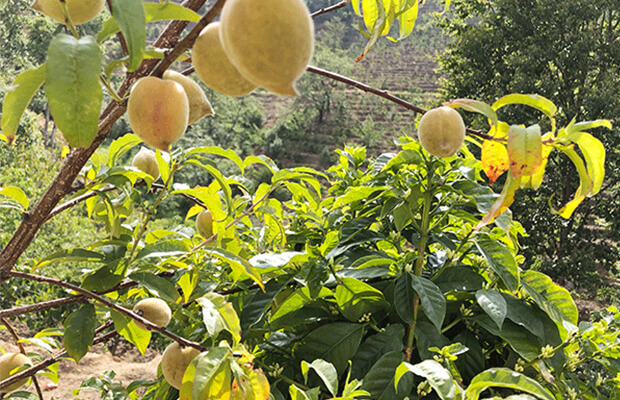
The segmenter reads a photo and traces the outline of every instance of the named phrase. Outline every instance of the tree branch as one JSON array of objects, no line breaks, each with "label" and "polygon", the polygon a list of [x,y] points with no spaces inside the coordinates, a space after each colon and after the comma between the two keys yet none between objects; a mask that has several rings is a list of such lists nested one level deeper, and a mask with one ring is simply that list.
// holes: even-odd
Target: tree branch
[{"label": "tree branch", "polygon": [[[50,213],[62,198],[71,191],[71,186],[81,169],[96,150],[107,137],[112,126],[126,112],[126,105],[121,105],[112,100],[105,109],[101,116],[96,138],[89,148],[75,148],[65,160],[58,174],[41,197],[28,213],[0,254],[0,283],[4,281],[8,272],[10,272],[21,255],[33,240],[36,234],[48,217]],[[184,51],[192,45],[199,32],[198,26],[205,26],[216,17],[226,0],[218,0],[188,35],[157,65],[158,60],[154,59],[144,60],[138,70],[128,75],[118,92],[121,97],[128,91],[131,85],[137,78],[148,74],[161,75],[170,64]],[[187,21],[172,21],[166,28],[155,43],[155,47],[171,47],[188,23]],[[204,4],[206,0],[188,0],[182,5],[195,11]]]},{"label": "tree branch", "polygon": [[56,285],[79,293],[125,315],[145,325],[150,330],[159,332],[177,342],[184,347],[190,346],[202,352],[207,349],[198,343],[190,341],[150,322],[132,311],[118,305],[112,302],[104,297],[75,285],[56,279],[32,274],[14,271],[10,271],[7,275],[11,276]]},{"label": "tree branch", "polygon": [[347,6],[345,5],[351,1],[349,0],[344,0],[331,6],[325,7],[312,13],[310,17],[315,18],[321,15],[341,8],[345,6]]},{"label": "tree branch", "polygon": [[[323,76],[348,85],[368,93],[371,93],[388,100],[417,113],[422,114],[426,113],[426,110],[389,93],[389,91],[377,89],[363,83],[339,74],[320,68],[308,65],[307,71],[318,75]],[[480,131],[467,128],[466,131],[470,134],[486,140],[495,140],[497,139]]]}]

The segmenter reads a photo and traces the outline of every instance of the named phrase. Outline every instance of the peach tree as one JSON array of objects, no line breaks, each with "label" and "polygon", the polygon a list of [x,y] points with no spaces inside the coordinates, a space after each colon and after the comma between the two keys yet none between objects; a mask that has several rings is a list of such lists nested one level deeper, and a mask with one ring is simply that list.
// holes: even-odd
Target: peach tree
[{"label": "peach tree", "polygon": [[[567,219],[583,199],[598,193],[604,178],[605,148],[587,130],[612,124],[608,121],[556,121],[553,101],[534,94],[508,94],[491,104],[469,99],[454,99],[419,123],[422,145],[408,135],[396,141],[394,151],[369,159],[363,146],[340,149],[338,162],[324,173],[309,167],[281,168],[265,156],[240,157],[234,151],[214,146],[181,148],[173,144],[191,122],[212,112],[204,95],[187,76],[195,70],[207,86],[238,79],[215,90],[261,87],[283,95],[295,94],[294,80],[304,71],[354,87],[423,115],[427,111],[389,93],[310,64],[313,40],[312,18],[348,6],[346,0],[311,13],[301,0],[216,0],[199,16],[204,0],[186,0],[183,4],[117,0],[106,1],[110,15],[96,37],[82,34],[78,25],[103,6],[103,1],[39,0],[35,8],[67,26],[50,42],[45,63],[20,74],[4,96],[0,140],[11,145],[23,111],[42,86],[53,118],[68,144],[63,166],[40,199],[32,201],[16,186],[1,187],[2,206],[20,210],[24,218],[0,254],[0,283],[7,286],[20,279],[66,288],[66,297],[0,310],[0,320],[13,336],[22,354],[8,353],[0,359],[0,395],[12,398],[42,398],[38,377],[59,380],[58,360],[69,358],[77,362],[95,345],[120,335],[144,354],[154,334],[169,340],[156,380],[117,384],[111,371],[85,380],[81,388],[100,390],[104,399],[141,397],[149,399],[379,399],[431,398],[448,399],[603,399],[620,397],[619,331],[620,315],[613,307],[596,323],[581,322],[569,292],[538,271],[521,271],[518,239],[524,232],[508,211],[518,189],[541,186],[551,151],[563,152],[574,164],[581,183],[572,201],[551,212]],[[88,216],[106,228],[97,241],[81,247],[68,246],[39,259],[33,266],[19,260],[45,222],[83,202]],[[382,35],[397,41],[412,33],[419,5],[417,0],[351,1],[369,41],[360,59]],[[28,338],[20,338],[8,319],[70,304],[78,305],[63,321]],[[194,204],[178,226],[151,228],[158,209],[166,199],[187,198]],[[78,285],[35,272],[40,266],[77,261],[85,273]],[[541,123],[527,127],[501,119],[503,108],[526,105],[540,112]],[[191,187],[176,179],[178,172],[195,166],[212,178],[208,185]],[[101,148],[115,122],[128,111],[132,131]],[[457,110],[481,114],[489,125],[466,129]],[[147,22],[172,20],[153,43],[146,43]],[[117,46],[122,56],[103,62],[102,43]],[[157,151],[141,150],[130,166],[120,160],[145,142]],[[496,195],[483,179],[483,173],[491,180],[504,179],[503,191]],[[258,168],[270,178],[259,182],[250,177]],[[17,387],[31,379],[37,395]],[[22,343],[38,346],[40,351],[28,354]],[[481,147],[479,160],[467,146]],[[213,64],[219,80],[211,84]],[[183,75],[169,69],[181,65]],[[223,171],[221,159],[232,167]]]}]

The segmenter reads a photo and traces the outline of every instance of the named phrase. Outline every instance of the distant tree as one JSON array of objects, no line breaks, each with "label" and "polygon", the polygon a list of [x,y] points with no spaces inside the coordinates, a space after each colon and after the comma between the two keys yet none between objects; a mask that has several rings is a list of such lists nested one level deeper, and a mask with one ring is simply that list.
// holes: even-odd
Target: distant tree
[{"label": "distant tree", "polygon": [[[440,58],[441,70],[448,76],[443,82],[443,98],[472,97],[492,101],[507,92],[538,93],[554,101],[559,107],[558,122],[565,124],[575,117],[581,120],[592,120],[605,116],[620,116],[620,3],[612,0],[460,0],[453,3],[450,16],[440,20],[441,27],[454,38]],[[620,164],[620,130],[616,119],[614,131],[600,131],[598,135],[609,149],[606,165],[608,173],[603,186],[604,191],[600,197],[586,200],[569,220],[543,217],[549,197],[553,196],[552,203],[557,204],[568,201],[580,183],[574,167],[566,158],[552,157],[544,190],[524,192],[513,209],[516,218],[523,223],[530,236],[523,241],[527,264],[551,273],[557,278],[568,278],[578,284],[599,282],[584,278],[601,269],[611,270],[618,261],[618,236],[620,221],[618,216],[620,181],[617,171]],[[512,114],[502,114],[506,121],[523,121],[527,111],[523,108]]]}]

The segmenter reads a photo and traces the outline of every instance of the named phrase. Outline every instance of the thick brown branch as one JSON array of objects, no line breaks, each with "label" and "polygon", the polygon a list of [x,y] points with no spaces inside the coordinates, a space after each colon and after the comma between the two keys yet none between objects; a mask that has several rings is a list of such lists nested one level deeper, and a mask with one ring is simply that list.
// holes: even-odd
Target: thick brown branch
[{"label": "thick brown branch", "polygon": [[[374,88],[363,83],[339,74],[320,68],[312,66],[308,66],[306,71],[329,78],[356,88],[368,93],[371,93],[388,100],[417,113],[424,114],[426,110],[389,93],[388,91]],[[492,136],[485,134],[478,130],[469,129],[465,130],[472,135],[476,136],[482,139],[495,140]]]},{"label": "thick brown branch", "polygon": [[321,15],[341,8],[345,6],[351,1],[349,0],[344,0],[331,6],[325,7],[312,13],[310,17],[315,18]]},{"label": "thick brown branch", "polygon": [[[41,226],[48,218],[50,213],[62,198],[71,191],[71,185],[87,161],[94,152],[107,137],[112,126],[126,111],[126,106],[113,101],[108,104],[101,117],[96,138],[89,148],[78,148],[73,150],[66,159],[58,174],[43,195],[26,215],[24,219],[0,254],[0,283],[4,280],[6,275],[13,267],[21,255],[31,243]],[[200,30],[195,27],[189,35],[176,45],[172,52],[167,55],[161,62],[154,73],[159,75],[184,51],[192,45]],[[188,24],[188,21],[172,21],[167,27],[155,43],[155,47],[171,47]],[[130,86],[138,77],[150,74],[156,66],[158,60],[150,59],[144,61],[137,71],[128,75],[118,92],[120,96],[126,94]],[[199,24],[205,26],[216,17],[226,0],[218,0],[201,20]],[[195,11],[204,4],[206,0],[188,0],[182,5]]]},{"label": "thick brown branch", "polygon": [[185,347],[189,346],[204,352],[206,348],[195,342],[190,341],[154,324],[130,310],[129,310],[114,303],[102,296],[72,284],[56,279],[22,272],[10,271],[7,275],[14,277],[26,279],[56,285],[79,293],[88,298],[95,300],[103,305],[119,312],[145,325],[150,330],[159,332],[169,337]]},{"label": "thick brown branch", "polygon": [[[61,358],[66,356],[67,352],[63,350],[53,355],[49,358],[25,370],[21,371],[2,381],[0,381],[0,389],[8,386],[20,380],[31,376],[51,365],[55,364]],[[118,334],[116,331],[111,331],[93,340],[93,345],[95,345],[108,340]],[[112,325],[112,321],[110,321],[96,329],[95,334],[99,333]]]}]

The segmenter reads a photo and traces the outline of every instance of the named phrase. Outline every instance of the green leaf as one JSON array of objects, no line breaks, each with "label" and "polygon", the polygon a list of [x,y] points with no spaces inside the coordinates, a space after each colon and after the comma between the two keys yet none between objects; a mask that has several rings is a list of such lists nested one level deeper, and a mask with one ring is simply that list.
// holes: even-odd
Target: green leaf
[{"label": "green leaf", "polygon": [[522,176],[528,176],[533,174],[542,163],[542,146],[541,131],[539,125],[534,125],[527,128],[523,128],[512,124],[508,132],[508,137],[507,148],[509,159],[509,165],[512,176],[517,180],[520,180]]},{"label": "green leaf", "polygon": [[155,296],[175,304],[179,298],[179,294],[174,284],[167,280],[152,273],[146,272],[137,272],[129,275],[129,278],[138,283],[145,288]]},{"label": "green leaf", "polygon": [[395,385],[397,385],[401,378],[405,373],[410,372],[426,379],[442,400],[456,400],[460,391],[454,382],[450,372],[435,360],[425,360],[420,363],[413,365],[406,362],[401,363],[397,369],[395,377]]},{"label": "green leaf", "polygon": [[207,352],[199,355],[191,362],[184,374],[179,395],[180,400],[192,400],[228,398],[231,387],[232,373],[229,366],[230,362],[230,351],[224,347],[214,347]]},{"label": "green leaf", "polygon": [[496,113],[494,109],[489,105],[487,103],[475,100],[460,98],[462,99],[456,99],[449,102],[442,104],[445,106],[455,106],[460,107],[466,110],[466,111],[479,113],[487,117],[491,122],[491,126],[498,126],[498,118]]},{"label": "green leaf", "polygon": [[264,290],[264,285],[261,276],[257,269],[246,260],[226,250],[217,248],[203,248],[201,251],[219,259],[229,264],[232,270],[232,275],[233,279],[238,280],[249,278],[253,280]]},{"label": "green leaf", "polygon": [[340,374],[344,371],[349,360],[354,356],[358,349],[364,332],[364,327],[359,324],[336,322],[319,327],[308,334],[300,345],[296,348],[295,355],[305,360],[310,361],[317,359],[322,359],[333,364]]},{"label": "green leaf", "polygon": [[241,338],[241,330],[239,318],[231,303],[227,302],[223,296],[215,293],[208,293],[201,298],[197,299],[197,303],[202,306],[203,321],[210,336],[215,339],[222,330],[228,331],[232,336],[235,344],[239,342]]},{"label": "green leaf", "polygon": [[306,383],[307,383],[308,373],[310,369],[314,370],[324,383],[327,388],[333,396],[336,396],[338,388],[338,376],[337,372],[335,368],[332,364],[325,361],[321,359],[316,359],[310,364],[305,361],[302,361],[301,366],[302,373],[304,377]]},{"label": "green leaf", "polygon": [[122,314],[114,310],[110,310],[111,316],[114,322],[116,331],[125,339],[136,346],[142,355],[144,356],[152,335],[150,331],[139,328],[133,319]]},{"label": "green leaf", "polygon": [[404,349],[403,340],[405,332],[404,328],[402,324],[392,324],[386,326],[382,331],[367,338],[360,346],[352,361],[351,375],[360,380],[371,368],[376,361],[384,354],[394,351],[401,351]]},{"label": "green leaf", "polygon": [[431,281],[425,278],[414,275],[411,275],[411,284],[416,293],[418,294],[422,308],[428,319],[435,325],[438,330],[441,330],[446,312],[446,302],[441,290]]},{"label": "green leaf", "polygon": [[88,303],[83,305],[78,309],[69,315],[64,322],[65,331],[63,339],[63,345],[69,355],[78,363],[83,356],[88,352],[92,344],[97,326],[97,322],[95,308],[92,304]]},{"label": "green leaf", "polygon": [[69,144],[75,147],[89,147],[96,137],[103,94],[99,81],[102,53],[93,36],[85,36],[79,39],[65,34],[59,34],[53,38],[48,49],[45,73],[45,92],[54,121]]},{"label": "green leaf", "polygon": [[466,392],[467,399],[478,400],[482,392],[492,387],[501,387],[526,392],[542,400],[555,400],[554,396],[536,381],[522,374],[507,368],[491,368],[479,374],[473,378]]},{"label": "green leaf", "polygon": [[101,262],[106,258],[103,254],[83,249],[75,248],[73,249],[66,249],[60,250],[49,255],[42,259],[37,263],[37,267],[39,267],[52,263],[68,261],[71,262],[85,261],[90,262]]},{"label": "green leaf", "polygon": [[433,279],[434,283],[441,289],[444,294],[452,291],[463,292],[475,291],[482,288],[486,281],[482,276],[468,267],[457,267],[459,266],[445,269],[439,274],[434,276]]},{"label": "green leaf", "polygon": [[29,200],[23,190],[17,187],[13,186],[8,186],[0,189],[0,195],[8,197],[13,200],[20,204],[24,211],[29,207]]},{"label": "green leaf", "polygon": [[312,302],[316,299],[327,297],[333,295],[332,291],[326,287],[322,287],[317,295],[313,298],[308,287],[304,287],[297,290],[282,303],[275,313],[272,314],[270,321],[272,323],[278,319],[281,318],[290,313],[301,309],[306,305]]},{"label": "green leaf", "polygon": [[397,313],[404,322],[409,325],[413,324],[414,320],[413,304],[415,292],[412,283],[412,273],[404,273],[396,279],[394,293],[394,306]]},{"label": "green leaf", "polygon": [[214,146],[207,146],[203,147],[193,148],[186,152],[186,156],[195,155],[215,155],[226,158],[234,163],[240,170],[243,174],[244,168],[243,161],[236,153],[236,152],[230,149],[224,149],[220,147]]},{"label": "green leaf", "polygon": [[414,28],[417,19],[419,6],[417,1],[413,1],[412,6],[403,11],[398,17],[399,25],[399,36],[398,40],[404,39],[411,34]]},{"label": "green leaf", "polygon": [[142,0],[112,0],[112,16],[120,28],[126,41],[129,53],[129,60],[128,71],[131,72],[136,70],[139,66],[143,58],[146,45],[146,19],[144,7]]},{"label": "green leaf", "polygon": [[507,313],[507,304],[503,297],[496,290],[481,290],[476,291],[476,300],[483,310],[497,325],[499,329],[501,329]]},{"label": "green leaf", "polygon": [[567,321],[574,325],[578,323],[579,312],[568,290],[556,284],[545,274],[532,270],[528,270],[521,274],[523,287],[541,309],[554,321],[560,323]]},{"label": "green leaf", "polygon": [[368,284],[354,278],[347,277],[343,277],[336,289],[336,301],[343,315],[352,322],[357,322],[364,314],[377,312],[383,309],[388,309],[389,305],[385,300],[382,293]]},{"label": "green leaf", "polygon": [[26,108],[35,94],[41,86],[45,80],[45,73],[46,67],[43,63],[39,68],[27,70],[19,74],[13,83],[16,87],[14,90],[7,92],[2,103],[2,113],[1,117],[0,128],[8,140],[11,142],[19,126],[19,122]]},{"label": "green leaf", "polygon": [[189,244],[182,240],[171,239],[169,240],[162,240],[153,244],[149,244],[139,251],[136,257],[136,260],[143,259],[154,259],[152,258],[162,259],[174,257],[177,257],[184,254],[190,250]]},{"label": "green leaf", "polygon": [[531,94],[509,94],[497,100],[491,107],[496,110],[507,105],[522,104],[536,109],[542,112],[551,119],[556,113],[558,108],[551,101],[539,95]]},{"label": "green leaf", "polygon": [[509,249],[498,241],[489,239],[480,239],[476,241],[476,245],[481,254],[487,261],[491,269],[499,276],[510,291],[516,291],[519,286],[519,269],[516,261],[513,255]]},{"label": "green leaf", "polygon": [[[406,149],[400,151],[400,152],[388,160],[385,164],[380,170],[384,171],[396,169],[404,165],[416,165],[421,163],[422,159],[419,153],[412,150]],[[376,163],[379,163],[379,159],[378,158]],[[381,164],[377,165],[381,167]]]},{"label": "green leaf", "polygon": [[510,321],[504,321],[501,331],[497,326],[487,315],[480,315],[474,319],[477,323],[492,334],[500,337],[506,341],[514,351],[527,361],[530,361],[536,358],[540,353],[541,344],[539,338],[526,329]]},{"label": "green leaf", "polygon": [[142,142],[142,141],[137,135],[129,133],[113,141],[110,145],[108,152],[108,166],[113,167],[117,162],[120,158],[124,154],[131,149]]},{"label": "green leaf", "polygon": [[372,399],[381,400],[399,400],[404,399],[406,395],[410,392],[413,385],[413,376],[408,374],[403,377],[398,384],[398,392],[395,388],[395,372],[404,359],[404,355],[400,350],[382,355],[373,366],[366,376],[364,377],[361,389],[369,392]]}]

